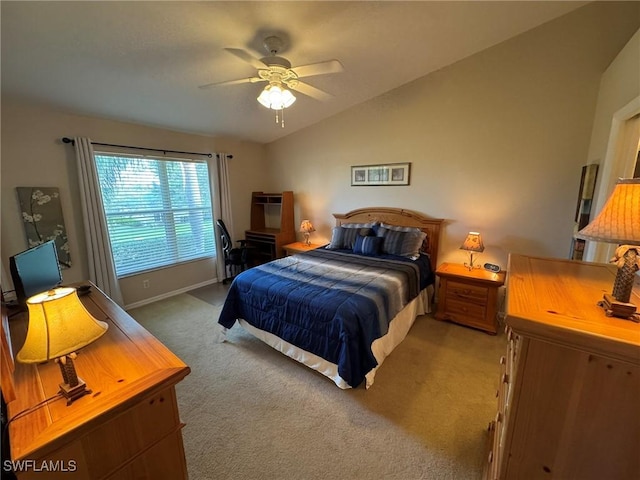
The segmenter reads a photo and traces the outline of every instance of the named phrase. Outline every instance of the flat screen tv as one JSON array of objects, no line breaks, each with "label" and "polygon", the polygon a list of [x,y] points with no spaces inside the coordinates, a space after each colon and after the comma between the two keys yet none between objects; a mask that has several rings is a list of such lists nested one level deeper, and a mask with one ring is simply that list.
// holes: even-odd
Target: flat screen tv
[{"label": "flat screen tv", "polygon": [[10,257],[10,271],[16,294],[17,300],[20,305],[25,305],[27,299],[36,294],[44,292],[61,284],[62,278],[58,260],[55,241],[51,240]]}]

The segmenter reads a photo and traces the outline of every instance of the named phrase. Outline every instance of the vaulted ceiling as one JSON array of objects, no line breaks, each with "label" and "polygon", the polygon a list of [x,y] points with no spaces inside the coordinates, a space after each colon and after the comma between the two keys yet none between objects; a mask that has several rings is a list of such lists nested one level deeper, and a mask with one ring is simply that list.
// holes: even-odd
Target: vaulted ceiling
[{"label": "vaulted ceiling", "polygon": [[[229,136],[267,143],[319,121],[583,6],[587,2],[539,1],[514,2],[464,1],[344,1],[176,2],[103,1],[99,2],[45,2],[1,1],[1,87],[3,96],[17,97],[73,112],[195,133]],[[298,93],[296,103],[285,111],[285,129],[275,123],[274,113],[255,101],[265,83],[244,83],[199,90],[199,85],[255,76],[256,69],[224,48],[244,49],[257,58],[265,56],[264,37],[279,34],[286,42],[281,54],[295,66],[336,59],[342,63],[344,72],[305,78],[306,83],[334,95],[329,100],[319,101]]]}]

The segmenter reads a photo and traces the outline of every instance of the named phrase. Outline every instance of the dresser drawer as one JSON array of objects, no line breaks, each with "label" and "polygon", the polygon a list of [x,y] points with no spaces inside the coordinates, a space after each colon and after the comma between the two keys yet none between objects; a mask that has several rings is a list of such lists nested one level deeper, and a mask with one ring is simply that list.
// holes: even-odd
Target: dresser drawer
[{"label": "dresser drawer", "polygon": [[90,432],[80,440],[89,471],[89,478],[101,478],[127,461],[134,458],[151,445],[163,438],[179,430],[181,426],[178,416],[178,411],[174,388],[169,388],[147,398],[107,423]]},{"label": "dresser drawer", "polygon": [[452,317],[459,318],[462,320],[474,318],[478,320],[484,320],[486,312],[486,308],[482,305],[478,305],[473,303],[465,303],[465,301],[449,299],[447,301],[445,315]]},{"label": "dresser drawer", "polygon": [[[175,391],[172,387],[146,398],[139,403],[87,433],[66,444],[61,448],[35,461],[38,466],[50,459],[60,462],[60,469],[46,474],[47,480],[71,480],[102,479],[144,454],[147,461],[162,464],[184,464],[184,450],[181,442],[181,431],[182,425],[179,421]],[[150,452],[157,451],[149,447],[164,442],[167,437],[176,438],[172,442],[173,450],[167,449],[154,457]],[[20,479],[28,480],[44,478],[40,471],[29,470],[18,474]],[[158,478],[138,474],[137,478]],[[170,477],[173,478],[186,478],[186,475]],[[113,478],[130,478],[117,476]]]},{"label": "dresser drawer", "polygon": [[482,305],[486,304],[488,296],[488,287],[466,284],[450,280],[448,283],[447,296],[451,299],[460,299],[464,301],[476,303]]}]

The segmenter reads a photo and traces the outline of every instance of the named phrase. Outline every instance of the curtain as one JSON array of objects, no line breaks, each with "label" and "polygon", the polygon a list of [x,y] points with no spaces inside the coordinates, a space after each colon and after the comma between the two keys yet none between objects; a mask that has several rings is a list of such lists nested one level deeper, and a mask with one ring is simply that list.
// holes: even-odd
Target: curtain
[{"label": "curtain", "polygon": [[[234,231],[231,205],[230,184],[228,165],[232,156],[225,153],[219,153],[214,155],[210,163],[210,180],[212,188],[215,220],[222,219],[226,226],[232,236]],[[218,232],[216,225],[215,230],[217,275],[218,279],[223,279],[226,277],[224,261],[224,256],[219,254],[221,249]]]},{"label": "curtain", "polygon": [[100,191],[99,183],[94,158],[94,152],[90,139],[86,138],[76,137],[74,143],[78,169],[82,213],[85,232],[88,262],[89,279],[115,302],[123,307],[123,300],[115,270]]}]

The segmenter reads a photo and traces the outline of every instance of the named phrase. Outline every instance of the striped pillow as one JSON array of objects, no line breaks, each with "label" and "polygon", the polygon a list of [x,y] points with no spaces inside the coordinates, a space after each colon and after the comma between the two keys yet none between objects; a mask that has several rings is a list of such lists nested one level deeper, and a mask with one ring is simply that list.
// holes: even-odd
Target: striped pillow
[{"label": "striped pillow", "polygon": [[358,235],[367,236],[372,234],[371,224],[346,224],[349,226],[344,226],[334,227],[332,231],[332,237],[327,249],[353,249],[356,239]]},{"label": "striped pillow", "polygon": [[404,226],[400,226],[387,224],[383,222],[379,225],[387,230],[391,230],[405,232],[422,232],[421,228],[416,227]]},{"label": "striped pillow", "polygon": [[376,256],[380,254],[382,244],[384,240],[382,237],[372,236],[365,236],[360,235],[356,239],[353,250],[353,253],[361,254],[369,256]]},{"label": "striped pillow", "polygon": [[340,227],[334,227],[332,230],[332,237],[330,243],[325,247],[330,250],[343,248],[342,247],[344,236],[344,230]]},{"label": "striped pillow", "polygon": [[418,229],[407,231],[396,230],[381,226],[378,231],[378,235],[383,238],[382,252],[389,254],[403,256],[410,258],[414,260],[419,257],[423,242],[427,234]]}]

